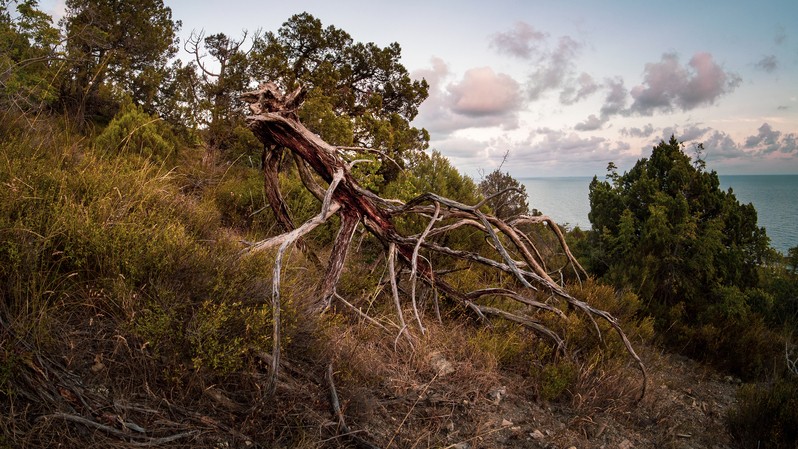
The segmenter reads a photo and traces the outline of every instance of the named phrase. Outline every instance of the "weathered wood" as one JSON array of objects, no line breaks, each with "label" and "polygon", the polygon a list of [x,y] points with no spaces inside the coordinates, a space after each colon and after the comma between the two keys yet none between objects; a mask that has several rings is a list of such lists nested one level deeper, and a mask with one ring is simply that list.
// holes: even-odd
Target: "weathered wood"
[{"label": "weathered wood", "polygon": [[[284,248],[296,240],[298,230],[317,225],[336,213],[340,215],[342,224],[334,244],[323,284],[321,310],[336,295],[335,288],[340,278],[356,227],[360,222],[386,249],[392,297],[396,307],[400,330],[397,340],[403,335],[412,346],[412,339],[404,317],[398,286],[397,259],[411,268],[411,299],[413,311],[422,333],[424,329],[416,301],[416,279],[420,278],[433,289],[436,299],[438,292],[461,303],[481,318],[496,316],[515,322],[551,339],[559,350],[565,350],[565,340],[534,318],[476,303],[483,297],[507,297],[540,311],[567,318],[561,310],[506,289],[488,288],[468,293],[460,291],[436,274],[429,259],[419,255],[420,250],[474,262],[510,275],[528,291],[543,290],[587,315],[600,330],[593,317],[605,320],[618,333],[631,357],[637,362],[643,377],[641,396],[645,393],[647,378],[645,367],[615,318],[609,314],[573,297],[548,274],[539,251],[517,226],[526,223],[545,223],[554,233],[578,276],[585,273],[571,253],[559,228],[547,217],[520,217],[512,221],[506,221],[482,212],[483,201],[476,205],[470,206],[430,193],[425,193],[405,204],[384,199],[362,188],[351,174],[350,166],[337,150],[301,124],[296,113],[302,98],[301,88],[283,96],[275,83],[264,83],[258,90],[241,95],[248,102],[253,113],[248,119],[249,127],[264,144],[288,149],[294,154],[303,183],[319,199],[322,191],[309,170],[329,184],[320,214],[293,231],[252,245],[251,251],[281,243],[278,262]],[[471,226],[485,234],[496,252],[497,260],[468,251],[456,250],[432,241],[432,237],[461,226]],[[405,214],[414,214],[430,217],[430,223],[420,235],[407,237],[400,234],[394,225],[393,217]],[[275,270],[275,289],[279,289],[279,262]],[[445,220],[450,223],[436,228],[437,222]],[[271,207],[275,210],[285,206],[278,204]],[[271,376],[276,376],[277,362]]]}]

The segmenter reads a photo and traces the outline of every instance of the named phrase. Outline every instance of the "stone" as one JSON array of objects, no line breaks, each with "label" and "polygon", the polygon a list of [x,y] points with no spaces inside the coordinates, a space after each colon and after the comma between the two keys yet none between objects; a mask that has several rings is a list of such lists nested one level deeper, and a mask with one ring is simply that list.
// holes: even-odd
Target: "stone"
[{"label": "stone", "polygon": [[488,393],[489,398],[493,399],[494,405],[499,405],[501,401],[506,394],[506,388],[507,387],[503,386],[501,387],[493,390]]},{"label": "stone", "polygon": [[456,371],[453,365],[449,361],[445,359],[441,353],[437,351],[435,351],[430,354],[430,362],[433,367],[437,372],[439,377],[444,377]]},{"label": "stone", "polygon": [[530,434],[531,437],[536,440],[541,440],[545,438],[544,434],[539,430],[536,429],[535,431]]}]

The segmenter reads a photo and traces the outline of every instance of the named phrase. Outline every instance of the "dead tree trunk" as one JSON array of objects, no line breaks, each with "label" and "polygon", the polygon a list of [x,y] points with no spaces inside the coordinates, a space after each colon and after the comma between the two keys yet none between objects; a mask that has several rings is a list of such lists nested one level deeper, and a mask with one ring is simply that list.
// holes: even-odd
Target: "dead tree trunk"
[{"label": "dead tree trunk", "polygon": [[[241,98],[249,103],[253,114],[248,117],[248,126],[267,147],[276,146],[288,149],[295,155],[303,184],[318,197],[323,196],[321,213],[290,232],[250,245],[249,252],[280,246],[274,274],[273,308],[279,308],[279,291],[280,261],[286,248],[333,215],[340,214],[342,224],[334,243],[322,288],[321,300],[316,305],[317,311],[325,308],[336,295],[335,289],[343,269],[356,227],[361,223],[385,248],[392,278],[392,289],[402,327],[399,332],[410,338],[409,331],[404,323],[394,267],[395,256],[411,269],[411,293],[415,317],[423,333],[423,328],[415,302],[416,280],[420,279],[429,287],[462,304],[482,318],[496,316],[515,322],[551,339],[559,350],[565,350],[563,338],[533,317],[480,304],[480,300],[491,296],[508,298],[545,313],[553,313],[565,319],[565,314],[558,308],[531,298],[521,292],[544,292],[583,312],[592,320],[598,317],[611,325],[621,338],[629,354],[637,363],[643,376],[642,398],[647,381],[645,368],[616,319],[609,314],[575,298],[553,280],[539,261],[540,253],[516,225],[533,220],[529,216],[511,223],[486,214],[480,210],[485,201],[471,207],[428,192],[404,204],[384,199],[362,188],[351,174],[351,167],[337,150],[302,125],[295,113],[302,100],[301,88],[284,96],[274,83],[265,83],[257,90],[243,94]],[[418,257],[421,248],[429,254],[469,261],[503,273],[515,279],[522,289],[515,292],[501,288],[488,288],[470,292],[460,291],[436,274],[429,257]],[[475,253],[451,248],[435,241],[435,236],[460,226],[470,226],[486,234],[496,252],[493,259]],[[394,217],[412,214],[430,220],[424,232],[414,236],[403,236],[397,230],[393,221]],[[571,254],[556,225],[545,217],[535,217],[534,221],[546,223],[552,229],[577,274],[583,271]],[[275,341],[272,377],[276,376],[279,363],[279,342]],[[329,185],[325,192],[306,171],[308,167]],[[275,311],[275,339],[279,338],[279,312]],[[271,205],[274,210],[283,210],[284,204]],[[266,176],[276,176],[276,171],[266,170]]]}]

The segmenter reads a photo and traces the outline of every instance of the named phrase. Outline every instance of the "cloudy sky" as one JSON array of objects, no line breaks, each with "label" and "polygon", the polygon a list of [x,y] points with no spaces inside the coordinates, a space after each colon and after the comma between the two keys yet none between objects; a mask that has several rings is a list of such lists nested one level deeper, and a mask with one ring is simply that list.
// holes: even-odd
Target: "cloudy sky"
[{"label": "cloudy sky", "polygon": [[[431,92],[414,124],[429,130],[433,147],[445,154],[460,170],[474,177],[494,169],[509,152],[504,169],[516,177],[602,175],[611,160],[624,171],[650,152],[652,146],[673,134],[686,143],[690,155],[694,144],[703,142],[707,165],[721,174],[798,173],[798,0],[764,0],[747,2],[676,0],[666,2],[637,0],[586,1],[459,1],[253,0],[166,0],[175,18],[183,21],[183,38],[194,28],[240,36],[243,29],[274,31],[290,16],[307,10],[326,25],[333,25],[350,33],[355,40],[383,45],[398,41],[403,51],[403,62],[414,77],[427,79]],[[57,0],[41,1],[42,6],[58,15]]]}]

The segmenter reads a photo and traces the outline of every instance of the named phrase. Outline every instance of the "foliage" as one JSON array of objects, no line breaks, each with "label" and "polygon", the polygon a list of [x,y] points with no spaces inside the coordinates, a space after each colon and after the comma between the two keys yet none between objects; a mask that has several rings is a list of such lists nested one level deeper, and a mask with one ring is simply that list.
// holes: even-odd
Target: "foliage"
[{"label": "foliage", "polygon": [[787,255],[787,262],[791,270],[794,275],[798,270],[798,246],[789,249]]},{"label": "foliage", "polygon": [[145,113],[141,107],[128,103],[117,114],[108,125],[97,137],[95,141],[97,147],[110,153],[131,152],[147,157],[151,157],[155,160],[164,160],[174,153],[179,143],[169,127],[159,118]]},{"label": "foliage", "polygon": [[[300,111],[300,117],[311,130],[333,144],[345,145],[350,144],[382,151],[388,157],[383,160],[380,173],[388,183],[398,176],[405,158],[411,153],[427,149],[429,137],[426,131],[412,127],[410,123],[418,112],[418,107],[428,94],[426,81],[413,81],[404,66],[400,63],[401,49],[397,42],[382,48],[373,43],[355,43],[348,33],[333,26],[323,27],[321,21],[306,12],[290,17],[276,33],[269,32],[255,42],[250,58],[249,74],[252,79],[281,82],[284,88],[292,89],[299,84],[307,91],[307,98]],[[332,115],[340,117],[334,121],[320,120]],[[399,167],[388,158],[399,163]]]},{"label": "foliage", "polygon": [[650,158],[640,160],[628,173],[619,176],[612,165],[605,182],[594,178],[590,186],[590,219],[593,227],[588,239],[589,251],[587,265],[592,271],[617,287],[636,291],[645,305],[644,311],[655,316],[658,330],[667,331],[667,339],[694,353],[729,343],[730,331],[744,329],[751,316],[751,309],[760,299],[758,268],[768,250],[768,239],[763,228],[757,227],[756,211],[751,204],[741,205],[731,191],[720,191],[717,173],[706,171],[701,160],[694,165],[674,137],[654,147]]},{"label": "foliage", "polygon": [[[243,126],[245,108],[238,97],[248,86],[250,81],[246,70],[249,63],[248,53],[243,47],[247,40],[247,33],[240,39],[234,39],[222,33],[205,36],[203,32],[196,34],[192,32],[184,48],[190,53],[194,60],[185,66],[186,74],[181,80],[183,84],[177,88],[185,92],[186,101],[190,104],[196,120],[202,128],[205,139],[209,147],[226,153],[236,140],[236,130]],[[209,55],[213,59],[212,63],[203,59]]]},{"label": "foliage", "polygon": [[[496,169],[485,177],[479,184],[479,189],[484,197],[494,197],[487,202],[491,208],[496,216],[503,219],[515,216],[529,213],[529,208],[527,200],[526,187],[508,173],[502,173],[500,169]],[[506,192],[498,196],[493,196],[508,189],[515,189]]]},{"label": "foliage", "polygon": [[60,37],[59,32],[52,25],[51,17],[39,10],[37,1],[31,0],[16,2],[16,14],[11,14],[8,8],[12,0],[0,0],[0,107],[16,109],[21,112],[37,112],[55,100],[57,93],[54,82],[60,63],[57,59],[57,47]]},{"label": "foliage", "polygon": [[63,20],[66,36],[66,52],[70,65],[61,85],[61,100],[68,111],[72,112],[78,123],[82,123],[84,117],[98,114],[107,118],[113,115],[110,111],[116,102],[113,98],[114,90],[118,89],[131,96],[134,102],[152,112],[157,104],[159,88],[167,76],[168,62],[177,52],[177,33],[181,24],[172,19],[171,9],[159,0],[66,0],[66,15]]},{"label": "foliage", "polygon": [[431,154],[418,153],[410,160],[406,170],[402,171],[396,180],[385,187],[384,192],[385,196],[407,201],[425,192],[432,192],[465,204],[476,204],[479,198],[479,192],[473,180],[459,173],[449,160],[437,151],[432,151]]},{"label": "foliage", "polygon": [[[60,321],[77,313],[87,304],[116,322],[122,336],[142,339],[150,350],[167,358],[167,367],[189,366],[224,373],[241,366],[244,354],[253,347],[260,347],[271,337],[270,310],[262,304],[269,288],[263,284],[262,274],[271,272],[265,258],[251,258],[244,262],[236,262],[237,247],[221,236],[219,215],[207,209],[209,203],[189,201],[178,193],[174,172],[135,151],[94,150],[72,142],[56,131],[45,144],[35,145],[28,134],[14,134],[0,145],[0,182],[10,188],[0,190],[0,316],[20,334],[56,344]],[[148,118],[140,109],[133,107],[123,117]],[[155,135],[152,142],[168,141],[168,137]],[[146,131],[157,134],[157,127]]]}]

